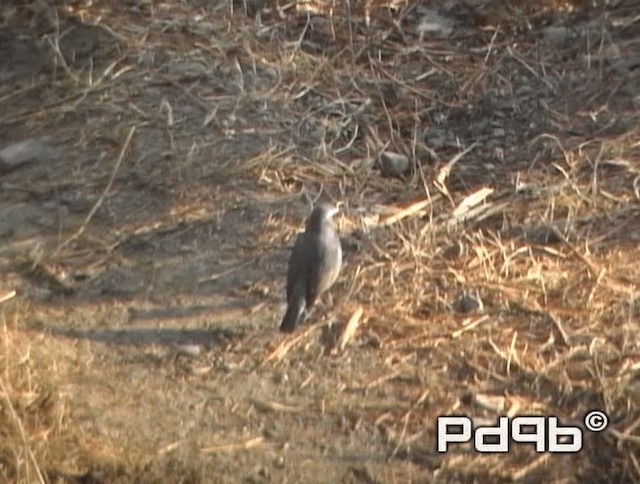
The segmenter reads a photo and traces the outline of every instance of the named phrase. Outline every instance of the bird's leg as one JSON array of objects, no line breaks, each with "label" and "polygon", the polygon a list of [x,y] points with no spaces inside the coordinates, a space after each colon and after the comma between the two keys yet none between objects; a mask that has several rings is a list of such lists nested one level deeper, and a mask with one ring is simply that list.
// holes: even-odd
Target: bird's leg
[{"label": "bird's leg", "polygon": [[334,307],[334,303],[332,294],[328,291],[326,292],[327,296],[328,302],[327,300],[329,307],[333,308]]},{"label": "bird's leg", "polygon": [[315,309],[315,306],[310,307],[312,308],[305,308],[303,319],[305,321],[307,321],[312,315]]},{"label": "bird's leg", "polygon": [[328,291],[318,297],[319,298],[316,305],[314,305],[314,309],[317,306],[321,306],[326,309],[327,308],[332,308],[334,307],[334,303],[332,295],[329,291]]}]

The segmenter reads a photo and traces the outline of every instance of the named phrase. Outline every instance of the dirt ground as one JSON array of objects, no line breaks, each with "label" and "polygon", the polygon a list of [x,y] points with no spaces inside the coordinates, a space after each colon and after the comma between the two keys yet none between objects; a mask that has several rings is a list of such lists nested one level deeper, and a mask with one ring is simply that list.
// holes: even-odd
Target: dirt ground
[{"label": "dirt ground", "polygon": [[[10,482],[637,482],[640,478],[640,357],[637,254],[640,232],[640,10],[635,1],[593,2],[474,1],[346,4],[186,1],[11,2],[0,8],[0,294],[0,384],[0,480]],[[345,204],[337,220],[346,260],[339,280],[305,325],[289,336],[280,334],[287,256],[312,202],[321,196]],[[467,444],[436,452],[436,416],[469,415],[476,425],[493,425],[499,415],[551,415],[584,431],[584,449],[578,454],[537,453],[531,445],[513,444],[508,454],[479,455]],[[599,434],[585,429],[584,414],[597,408],[609,415],[609,428]]]}]

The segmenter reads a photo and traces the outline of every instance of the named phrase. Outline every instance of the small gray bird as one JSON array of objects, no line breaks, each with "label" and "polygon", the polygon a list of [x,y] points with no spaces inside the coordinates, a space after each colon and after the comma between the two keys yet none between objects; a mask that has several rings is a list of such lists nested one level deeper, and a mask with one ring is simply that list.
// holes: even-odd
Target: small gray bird
[{"label": "small gray bird", "polygon": [[332,286],[338,277],[342,262],[342,250],[340,240],[334,229],[332,218],[339,210],[334,206],[326,203],[320,203],[312,212],[306,223],[305,232],[299,235],[293,248],[289,261],[287,280],[287,310],[280,326],[280,331],[289,333],[293,332],[305,313],[314,305],[318,297]]}]

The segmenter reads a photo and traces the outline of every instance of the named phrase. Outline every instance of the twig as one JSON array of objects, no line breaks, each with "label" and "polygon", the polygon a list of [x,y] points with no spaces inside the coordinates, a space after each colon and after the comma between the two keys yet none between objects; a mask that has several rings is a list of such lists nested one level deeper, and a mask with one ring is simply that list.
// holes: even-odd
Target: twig
[{"label": "twig", "polygon": [[41,472],[35,457],[28,443],[23,425],[12,403],[9,398],[7,390],[2,379],[0,377],[0,389],[5,402],[5,407],[9,412],[19,432],[24,448],[32,463],[36,473],[38,482],[43,484],[46,482]]},{"label": "twig", "polygon": [[109,181],[103,192],[90,211],[82,224],[78,230],[62,243],[58,247],[56,251],[57,252],[84,233],[88,224],[96,212],[103,202],[111,188],[128,147],[136,130],[134,125],[130,130],[120,153]]},{"label": "twig", "polygon": [[203,454],[208,454],[220,452],[225,452],[239,450],[246,450],[261,446],[265,444],[266,439],[263,437],[256,437],[243,442],[234,443],[228,444],[224,444],[206,447],[199,450]]},{"label": "twig", "polygon": [[16,291],[14,290],[0,290],[0,302],[4,302],[9,300],[16,296]]},{"label": "twig", "polygon": [[338,345],[338,351],[343,351],[349,342],[353,337],[360,323],[363,313],[363,309],[361,305],[354,312],[345,327],[340,337]]}]

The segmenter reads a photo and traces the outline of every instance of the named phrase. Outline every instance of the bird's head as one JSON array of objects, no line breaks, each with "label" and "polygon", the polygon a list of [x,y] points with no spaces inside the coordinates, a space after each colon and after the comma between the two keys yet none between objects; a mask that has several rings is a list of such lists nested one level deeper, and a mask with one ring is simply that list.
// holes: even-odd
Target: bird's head
[{"label": "bird's head", "polygon": [[339,212],[339,207],[338,205],[325,202],[321,202],[314,208],[307,222],[307,230],[313,231],[318,230],[327,223],[331,223],[332,217]]}]

